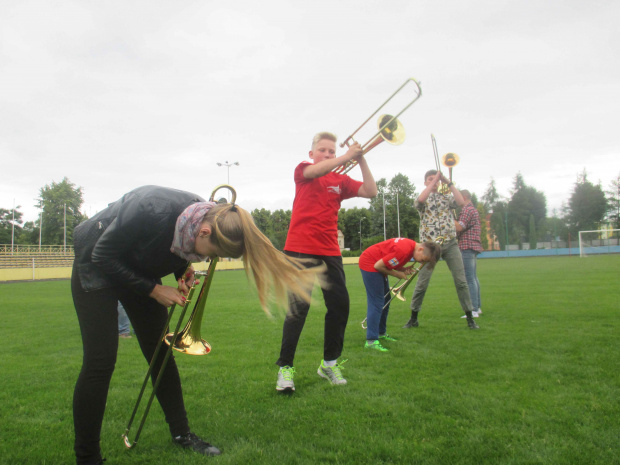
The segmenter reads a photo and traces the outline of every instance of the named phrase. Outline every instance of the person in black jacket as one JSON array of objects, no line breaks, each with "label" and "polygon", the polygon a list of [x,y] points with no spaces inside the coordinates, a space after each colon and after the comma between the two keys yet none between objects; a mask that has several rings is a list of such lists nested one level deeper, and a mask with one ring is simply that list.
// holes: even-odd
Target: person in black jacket
[{"label": "person in black jacket", "polygon": [[[132,191],[77,227],[74,233],[75,258],[71,283],[72,294],[81,330],[84,351],[83,364],[75,387],[73,403],[75,435],[74,447],[78,464],[101,464],[100,435],[110,381],[115,366],[118,341],[117,302],[121,302],[129,316],[144,357],[150,362],[167,319],[167,307],[176,304],[182,305],[194,279],[191,263],[215,257],[243,257],[246,271],[254,279],[261,304],[266,311],[270,288],[274,291],[277,302],[286,307],[288,291],[309,301],[307,289],[320,269],[305,270],[298,262],[277,251],[255,225],[250,214],[236,205],[208,202],[194,194],[164,187],[146,186]],[[170,357],[156,395],[165,415],[174,443],[206,455],[220,455],[219,449],[198,437],[190,429],[182,395],[181,383],[174,357]],[[179,287],[163,286],[161,278],[173,272]],[[161,351],[151,377],[154,382],[158,374],[166,351]]]}]

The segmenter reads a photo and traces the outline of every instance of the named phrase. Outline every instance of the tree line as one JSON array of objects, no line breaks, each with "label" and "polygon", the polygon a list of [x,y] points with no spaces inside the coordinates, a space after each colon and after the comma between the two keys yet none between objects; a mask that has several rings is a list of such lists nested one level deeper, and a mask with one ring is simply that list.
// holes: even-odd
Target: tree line
[{"label": "tree line", "polygon": [[[544,193],[527,184],[520,172],[516,174],[509,195],[502,195],[497,191],[493,177],[480,199],[472,192],[472,201],[483,219],[490,215],[490,231],[504,251],[506,244],[528,244],[535,249],[537,242],[576,239],[579,230],[598,230],[606,223],[616,229],[620,228],[620,173],[605,190],[600,184],[592,184],[585,170],[578,175],[569,199],[559,211],[548,212]],[[419,236],[420,217],[415,207],[415,200],[420,193],[406,175],[398,173],[389,182],[384,178],[377,180],[378,195],[369,201],[368,207],[342,208],[339,213],[338,226],[344,236],[344,247],[354,255],[385,238],[405,237],[417,240]],[[14,230],[14,244],[25,245],[59,245],[66,244],[73,245],[73,229],[88,216],[80,210],[83,204],[83,189],[72,183],[65,177],[61,182],[48,184],[41,188],[35,205],[42,213],[37,220],[23,223],[19,205],[13,209],[0,208],[0,244],[10,244]],[[277,210],[255,209],[251,213],[258,227],[278,249],[283,249],[291,217],[291,210]],[[481,222],[483,247],[488,250],[486,222]]]}]

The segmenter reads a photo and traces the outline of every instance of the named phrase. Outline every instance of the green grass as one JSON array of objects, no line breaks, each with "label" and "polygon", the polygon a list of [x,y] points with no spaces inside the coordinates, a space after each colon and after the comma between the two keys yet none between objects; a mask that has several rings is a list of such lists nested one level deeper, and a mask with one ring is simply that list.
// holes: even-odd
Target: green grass
[{"label": "green grass", "polygon": [[[241,271],[220,272],[215,275],[203,324],[203,337],[214,346],[211,354],[201,357],[177,355],[192,429],[222,449],[223,456],[207,459],[172,447],[160,408],[154,405],[136,450],[125,450],[121,438],[147,368],[134,339],[121,340],[117,368],[112,381],[102,435],[102,448],[108,463],[137,464],[275,464],[333,463],[338,464],[620,464],[620,323],[620,256],[490,259],[478,261],[483,294],[483,311],[478,332],[467,329],[447,267],[442,262],[435,271],[420,318],[420,328],[401,330],[409,316],[408,303],[394,303],[388,323],[390,332],[400,341],[389,343],[390,353],[369,353],[362,348],[366,336],[359,323],[365,316],[365,293],[357,266],[346,266],[352,308],[345,345],[347,387],[332,387],[315,373],[322,354],[323,308],[319,292],[303,333],[296,359],[295,395],[278,395],[274,389],[283,315],[267,318],[260,309],[254,293]],[[81,341],[67,281],[0,284],[4,342],[0,351],[0,464],[73,464],[72,390],[81,362]]]}]

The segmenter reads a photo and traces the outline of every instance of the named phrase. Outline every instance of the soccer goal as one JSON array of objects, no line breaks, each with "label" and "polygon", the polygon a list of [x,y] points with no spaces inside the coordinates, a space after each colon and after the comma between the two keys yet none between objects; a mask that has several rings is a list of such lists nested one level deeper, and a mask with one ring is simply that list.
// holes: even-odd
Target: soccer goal
[{"label": "soccer goal", "polygon": [[611,253],[620,252],[620,245],[619,241],[620,233],[620,229],[607,229],[605,230],[583,231],[579,231],[579,241],[580,257],[584,257],[590,254]]}]

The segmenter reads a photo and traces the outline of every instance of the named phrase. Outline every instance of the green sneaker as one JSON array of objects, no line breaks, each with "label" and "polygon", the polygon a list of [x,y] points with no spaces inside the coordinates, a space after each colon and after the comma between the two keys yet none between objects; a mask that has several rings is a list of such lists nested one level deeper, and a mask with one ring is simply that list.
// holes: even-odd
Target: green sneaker
[{"label": "green sneaker", "polygon": [[295,370],[293,367],[288,366],[284,366],[279,369],[277,382],[276,387],[276,391],[295,391],[295,387],[293,379],[294,378]]},{"label": "green sneaker", "polygon": [[393,342],[397,341],[398,340],[390,336],[386,333],[387,334],[379,335],[379,339],[382,339],[386,341]]},{"label": "green sneaker", "polygon": [[343,368],[343,364],[348,360],[344,360],[332,367],[328,367],[324,365],[324,360],[322,360],[317,372],[320,376],[329,380],[331,384],[336,385],[344,385],[348,383],[344,378],[341,371]]},{"label": "green sneaker", "polygon": [[373,349],[382,352],[386,352],[390,350],[382,346],[378,340],[375,340],[375,341],[369,344],[367,340],[364,347],[367,349]]}]

